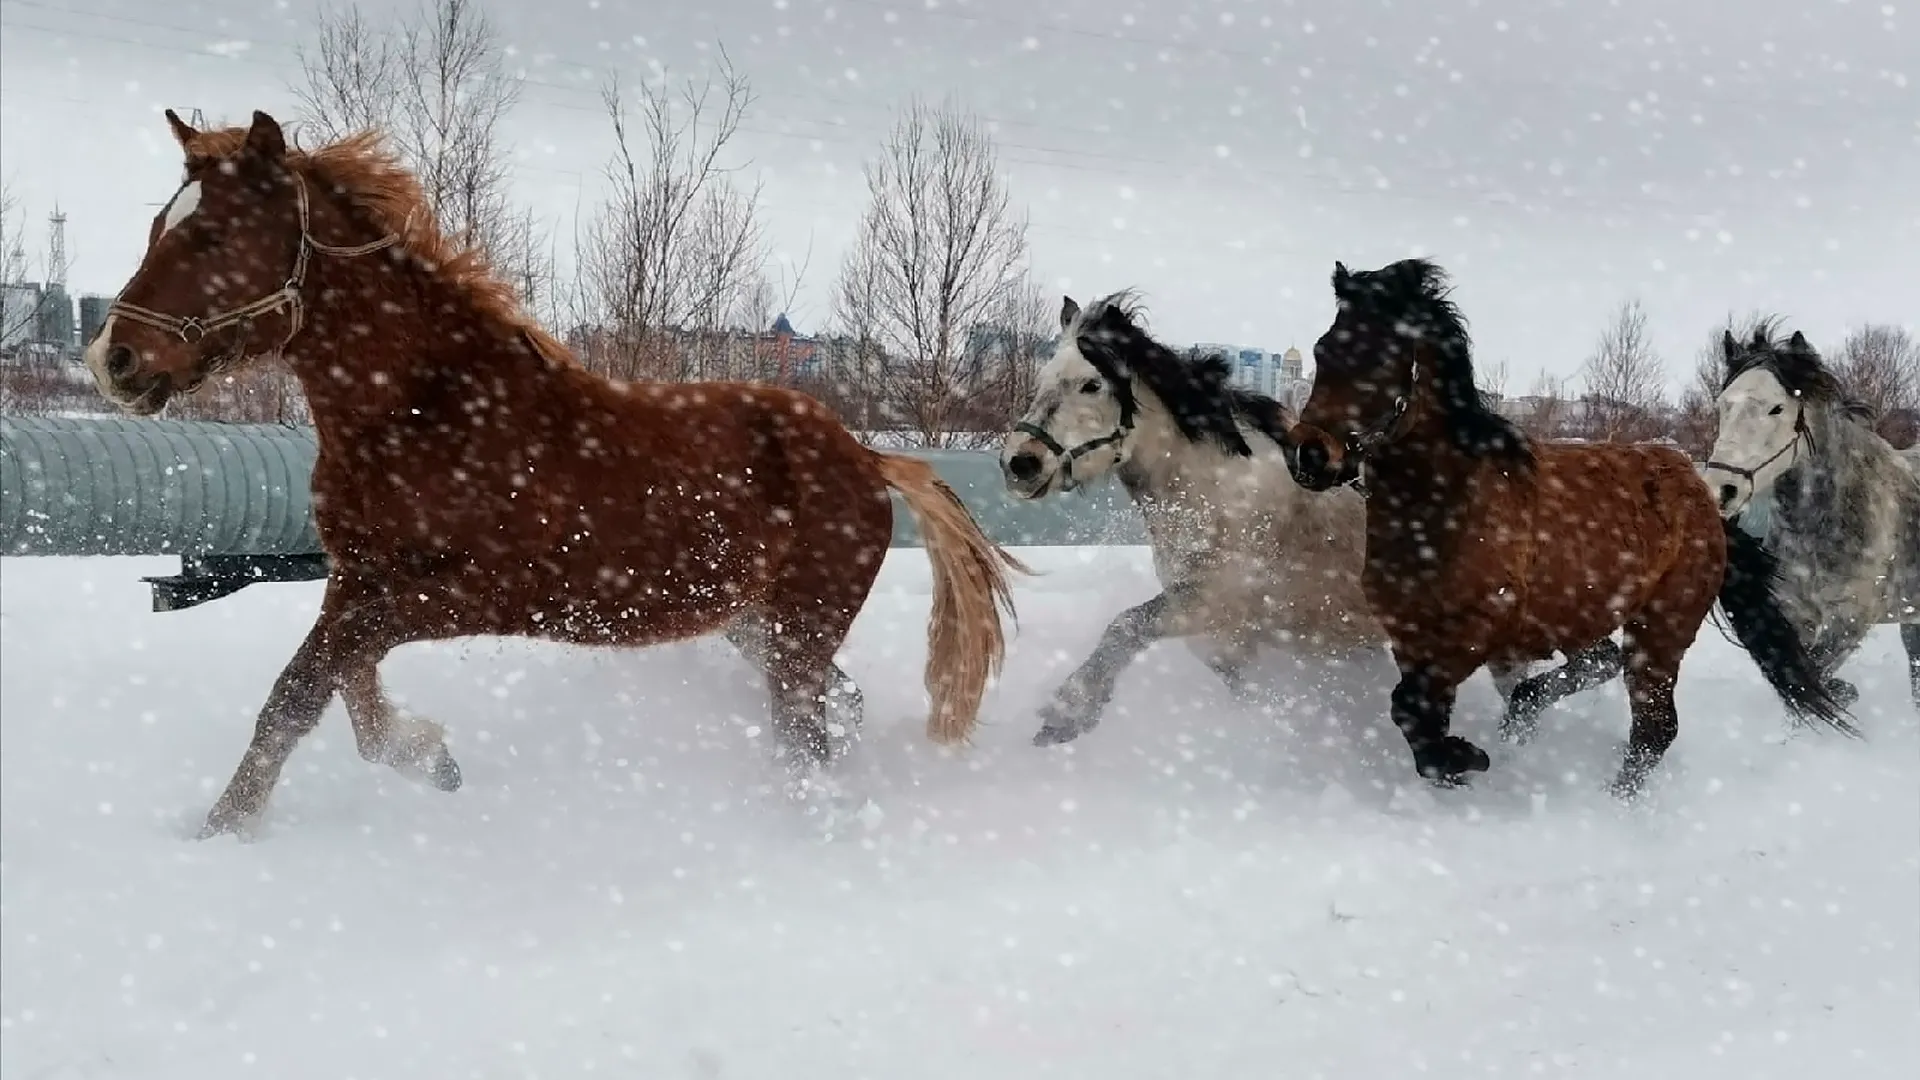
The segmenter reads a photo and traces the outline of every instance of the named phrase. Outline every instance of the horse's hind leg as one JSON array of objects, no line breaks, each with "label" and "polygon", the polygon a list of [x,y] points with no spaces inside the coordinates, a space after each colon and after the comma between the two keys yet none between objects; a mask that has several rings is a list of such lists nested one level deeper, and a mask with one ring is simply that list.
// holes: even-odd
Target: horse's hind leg
[{"label": "horse's hind leg", "polygon": [[1251,633],[1243,629],[1237,636],[1224,634],[1190,639],[1194,650],[1208,667],[1222,682],[1236,701],[1244,705],[1258,704],[1259,697],[1247,673],[1258,651],[1258,644]]},{"label": "horse's hind leg", "polygon": [[1681,630],[1678,623],[1654,623],[1641,619],[1627,625],[1624,680],[1630,700],[1631,724],[1629,742],[1621,767],[1610,788],[1617,797],[1630,798],[1640,791],[1649,773],[1658,765],[1677,736],[1677,712],[1673,696],[1681,660],[1694,635]]},{"label": "horse's hind leg", "polygon": [[1915,707],[1920,710],[1920,623],[1901,624],[1901,638],[1908,661],[1911,691]]},{"label": "horse's hind leg", "polygon": [[364,655],[344,665],[338,680],[340,694],[347,709],[360,755],[369,762],[386,765],[411,778],[424,780],[440,791],[457,791],[462,782],[460,769],[444,743],[444,729],[433,721],[398,711],[383,691],[378,674],[379,655]]},{"label": "horse's hind leg", "polygon": [[1818,630],[1809,646],[1809,654],[1822,674],[1825,689],[1842,708],[1850,708],[1858,701],[1859,693],[1855,685],[1836,674],[1839,668],[1859,647],[1871,629],[1871,624],[1863,620],[1841,617],[1831,619]]},{"label": "horse's hind leg", "polygon": [[1594,645],[1571,654],[1563,665],[1517,681],[1506,695],[1506,711],[1498,728],[1503,740],[1524,745],[1536,735],[1540,713],[1560,700],[1599,685],[1621,672],[1625,662],[1621,646],[1610,638],[1605,638]]},{"label": "horse's hind leg", "polygon": [[[831,743],[831,757],[841,757],[864,727],[864,695],[856,682],[829,656],[825,680],[823,722]],[[775,685],[767,620],[759,614],[741,615],[725,627],[724,636],[751,664],[768,678],[770,693]]]}]

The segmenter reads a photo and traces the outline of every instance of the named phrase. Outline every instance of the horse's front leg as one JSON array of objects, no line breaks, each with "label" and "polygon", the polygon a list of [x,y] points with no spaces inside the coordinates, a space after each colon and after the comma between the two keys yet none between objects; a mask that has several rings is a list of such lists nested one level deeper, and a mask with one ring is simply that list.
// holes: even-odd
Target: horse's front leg
[{"label": "horse's front leg", "polygon": [[1098,725],[1101,713],[1110,700],[1119,675],[1134,658],[1157,641],[1185,633],[1198,605],[1198,589],[1184,585],[1166,590],[1151,599],[1121,613],[1108,626],[1093,654],[1061,684],[1051,701],[1041,709],[1043,725],[1031,740],[1038,747],[1070,742]]},{"label": "horse's front leg", "polygon": [[1486,752],[1465,739],[1449,733],[1451,718],[1459,684],[1465,677],[1436,664],[1400,662],[1401,677],[1391,695],[1391,717],[1409,745],[1417,772],[1438,785],[1455,786],[1464,783],[1464,773],[1488,770],[1491,761]]},{"label": "horse's front leg", "polygon": [[391,602],[383,592],[335,577],[329,580],[319,617],[276,681],[257,718],[255,732],[233,777],[210,811],[200,837],[241,830],[263,810],[285,764],[301,738],[313,730],[335,693],[342,688],[344,675],[356,675],[356,689],[365,690],[365,671],[397,643],[391,639]]}]

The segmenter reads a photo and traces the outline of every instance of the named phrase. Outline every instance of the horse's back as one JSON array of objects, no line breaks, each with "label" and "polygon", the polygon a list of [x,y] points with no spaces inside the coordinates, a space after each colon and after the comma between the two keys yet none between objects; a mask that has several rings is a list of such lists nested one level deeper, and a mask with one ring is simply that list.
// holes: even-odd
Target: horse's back
[{"label": "horse's back", "polygon": [[1717,505],[1689,458],[1671,447],[1639,444],[1548,444],[1538,447],[1526,588],[1528,622],[1562,629],[1580,647],[1657,607],[1678,618],[1696,610],[1703,619],[1717,593],[1725,565],[1725,535]]}]

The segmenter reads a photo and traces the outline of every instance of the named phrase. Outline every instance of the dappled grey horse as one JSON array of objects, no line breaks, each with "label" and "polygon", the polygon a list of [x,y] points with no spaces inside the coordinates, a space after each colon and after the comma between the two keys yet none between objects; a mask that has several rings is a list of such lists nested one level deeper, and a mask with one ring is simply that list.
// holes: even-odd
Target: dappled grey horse
[{"label": "dappled grey horse", "polygon": [[1736,516],[1773,551],[1781,563],[1784,602],[1835,692],[1846,702],[1857,698],[1857,689],[1835,674],[1876,624],[1900,623],[1914,704],[1920,709],[1920,468],[1920,451],[1898,452],[1866,424],[1864,409],[1844,398],[1839,381],[1799,331],[1783,343],[1773,340],[1771,324],[1763,323],[1745,343],[1725,333],[1722,345],[1729,373],[1718,397],[1719,435],[1701,474],[1718,496],[1723,515]]}]

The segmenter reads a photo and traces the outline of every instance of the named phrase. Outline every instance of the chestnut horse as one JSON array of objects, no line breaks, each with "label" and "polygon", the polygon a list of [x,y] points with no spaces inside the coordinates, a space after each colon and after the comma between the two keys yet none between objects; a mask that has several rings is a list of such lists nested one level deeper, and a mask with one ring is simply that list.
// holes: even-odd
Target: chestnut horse
[{"label": "chestnut horse", "polygon": [[1487,405],[1474,381],[1469,338],[1439,265],[1416,258],[1358,274],[1337,263],[1332,279],[1339,314],[1315,347],[1316,372],[1301,420],[1288,434],[1296,477],[1305,488],[1324,490],[1364,472],[1368,491],[1364,591],[1389,637],[1401,678],[1392,694],[1392,714],[1422,775],[1446,785],[1490,766],[1486,752],[1448,730],[1457,687],[1483,665],[1542,660],[1558,650],[1574,656],[1623,628],[1632,720],[1629,745],[1612,787],[1621,797],[1635,794],[1678,734],[1674,692],[1683,656],[1718,601],[1737,638],[1797,720],[1812,717],[1854,732],[1780,602],[1774,560],[1758,542],[1721,517],[1716,501],[1684,453],[1652,445],[1535,445]]},{"label": "chestnut horse", "polygon": [[527,316],[478,251],[442,235],[416,181],[370,132],[307,151],[289,149],[275,120],[255,111],[250,127],[199,131],[166,113],[186,157],[182,186],[153,224],[146,253],[85,356],[102,394],[129,413],[151,415],[213,374],[267,351],[279,351],[303,386],[319,441],[311,486],[316,524],[331,565],[319,618],[272,688],[239,769],[209,814],[203,836],[244,826],[262,810],[298,739],[313,729],[336,692],[343,697],[361,755],[455,789],[460,777],[438,724],[399,715],[381,690],[376,666],[391,649],[412,641],[501,634],[584,644],[639,646],[722,632],[766,673],[777,741],[804,793],[810,773],[837,753],[825,716],[830,680],[849,683],[832,663],[884,560],[894,526],[888,489],[898,491],[921,523],[935,579],[925,676],[933,707],[927,733],[941,744],[966,741],[1005,649],[999,606],[1013,609],[1007,570],[1027,571],[988,539],[927,462],[865,448],[817,400],[789,390],[741,384],[621,384],[591,374]]}]

